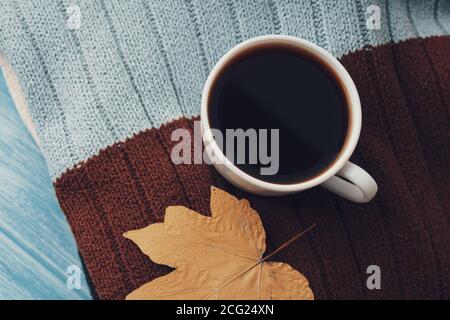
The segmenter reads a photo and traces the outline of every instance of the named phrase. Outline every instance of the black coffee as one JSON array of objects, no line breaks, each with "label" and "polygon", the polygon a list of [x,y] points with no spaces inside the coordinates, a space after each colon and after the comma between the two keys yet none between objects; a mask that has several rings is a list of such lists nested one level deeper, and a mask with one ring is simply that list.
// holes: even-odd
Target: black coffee
[{"label": "black coffee", "polygon": [[[345,142],[349,125],[349,116],[346,100],[340,83],[332,71],[328,69],[316,58],[296,47],[284,44],[273,44],[250,48],[233,58],[223,69],[214,81],[209,102],[209,120],[212,128],[219,129],[226,138],[226,129],[246,129],[254,128],[259,134],[259,129],[279,129],[279,168],[275,175],[261,175],[261,168],[267,167],[267,161],[265,164],[258,159],[257,163],[237,164],[236,159],[231,159],[235,165],[248,174],[264,181],[282,184],[287,184],[305,181],[318,175],[329,167],[337,158]],[[227,154],[225,141],[221,150]],[[245,152],[249,153],[249,143],[246,143]],[[269,138],[268,151],[272,150]],[[238,151],[235,144],[235,156]]]}]

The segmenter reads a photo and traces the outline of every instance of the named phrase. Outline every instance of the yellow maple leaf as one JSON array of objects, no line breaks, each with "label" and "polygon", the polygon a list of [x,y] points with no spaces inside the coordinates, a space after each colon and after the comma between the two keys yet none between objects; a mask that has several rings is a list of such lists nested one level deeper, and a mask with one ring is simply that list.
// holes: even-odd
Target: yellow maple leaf
[{"label": "yellow maple leaf", "polygon": [[176,269],[170,273],[145,284],[128,295],[126,299],[314,299],[314,295],[305,277],[286,263],[264,261],[263,256],[266,248],[265,239],[265,231],[257,213],[245,199],[240,200],[220,189],[211,187],[211,217],[202,215],[183,206],[171,206],[166,208],[164,222],[152,224],[142,229],[126,232],[124,236],[133,241],[155,263],[166,265]]}]

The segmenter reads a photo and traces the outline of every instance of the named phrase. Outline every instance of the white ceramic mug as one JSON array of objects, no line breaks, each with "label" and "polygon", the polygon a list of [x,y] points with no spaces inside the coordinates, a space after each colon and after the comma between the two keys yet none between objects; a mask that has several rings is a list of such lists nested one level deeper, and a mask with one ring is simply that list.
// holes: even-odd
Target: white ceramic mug
[{"label": "white ceramic mug", "polygon": [[[218,163],[213,163],[221,175],[234,185],[249,192],[262,195],[284,195],[294,193],[320,185],[330,191],[349,200],[362,203],[370,201],[375,195],[378,188],[374,179],[363,169],[349,161],[358,141],[360,133],[362,120],[360,100],[354,83],[350,76],[340,62],[324,49],[308,41],[296,37],[281,35],[266,35],[247,40],[239,44],[226,53],[217,63],[211,72],[205,84],[202,97],[201,114],[201,123],[203,139],[206,152],[210,157],[220,155],[223,160]],[[249,175],[238,168],[225,156],[215,141],[211,132],[208,114],[208,103],[213,83],[220,72],[227,64],[227,62],[242,51],[250,47],[270,43],[285,43],[296,46],[307,51],[317,58],[328,68],[334,71],[343,85],[343,89],[347,99],[350,117],[350,128],[343,148],[335,161],[321,174],[305,181],[289,184],[279,184],[263,181]]]}]

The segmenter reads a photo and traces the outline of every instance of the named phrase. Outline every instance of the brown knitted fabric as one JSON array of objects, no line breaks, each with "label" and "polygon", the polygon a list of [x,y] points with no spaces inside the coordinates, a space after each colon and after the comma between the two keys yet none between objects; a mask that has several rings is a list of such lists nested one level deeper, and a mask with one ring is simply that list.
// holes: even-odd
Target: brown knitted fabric
[{"label": "brown knitted fabric", "polygon": [[[183,119],[143,132],[124,142],[109,147],[79,166],[64,174],[55,184],[60,203],[69,220],[98,295],[104,299],[121,299],[142,284],[171,271],[168,267],[154,264],[130,241],[123,237],[122,233],[162,220],[165,208],[170,205],[183,205],[209,215],[209,194],[211,184],[223,188],[239,197],[246,197],[260,214],[267,233],[268,252],[313,223],[318,224],[314,230],[276,255],[275,260],[288,263],[305,275],[318,299],[450,298],[450,121],[450,37],[434,37],[426,39],[413,39],[401,43],[369,48],[344,56],[341,60],[353,78],[360,93],[363,111],[363,127],[360,141],[352,160],[366,169],[373,175],[379,186],[379,192],[373,201],[367,204],[356,204],[339,198],[318,187],[292,196],[272,198],[251,195],[238,190],[219,177],[214,168],[206,165],[173,165],[169,157],[173,143],[170,138],[173,129],[183,127],[192,131],[193,119]],[[380,266],[382,274],[381,290],[368,290],[366,286],[366,267],[374,264]]]}]

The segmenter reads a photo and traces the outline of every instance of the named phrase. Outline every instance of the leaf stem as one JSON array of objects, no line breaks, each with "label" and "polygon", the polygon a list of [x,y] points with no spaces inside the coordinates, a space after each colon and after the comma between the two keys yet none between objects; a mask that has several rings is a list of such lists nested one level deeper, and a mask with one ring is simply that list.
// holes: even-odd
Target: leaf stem
[{"label": "leaf stem", "polygon": [[265,261],[277,253],[282,250],[290,244],[296,240],[309,231],[313,229],[316,225],[315,222],[314,224],[299,233],[278,247],[278,248],[268,255],[261,259],[260,259],[259,263],[261,263]]}]

